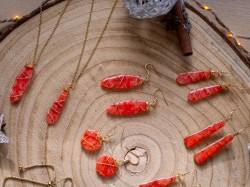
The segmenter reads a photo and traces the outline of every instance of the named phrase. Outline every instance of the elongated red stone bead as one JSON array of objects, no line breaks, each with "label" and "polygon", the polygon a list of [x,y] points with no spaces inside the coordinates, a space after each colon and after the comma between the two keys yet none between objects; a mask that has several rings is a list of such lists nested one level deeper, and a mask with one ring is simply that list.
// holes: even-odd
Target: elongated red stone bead
[{"label": "elongated red stone bead", "polygon": [[147,111],[148,106],[146,101],[142,101],[133,100],[129,101],[125,101],[117,103],[114,103],[112,104],[106,109],[107,113],[111,114],[112,115],[133,115]]},{"label": "elongated red stone bead", "polygon": [[81,144],[83,148],[87,150],[92,151],[98,150],[101,146],[103,139],[101,135],[98,131],[92,130],[88,130],[90,129],[86,130],[83,134],[81,138]]},{"label": "elongated red stone bead", "polygon": [[190,135],[184,138],[184,143],[187,147],[191,147],[197,144],[221,128],[225,125],[225,122],[224,121],[220,121],[220,122],[215,123],[211,125],[204,129]]},{"label": "elongated red stone bead", "polygon": [[139,187],[164,187],[174,182],[175,182],[176,178],[176,176],[172,176],[172,177],[162,179],[158,179],[147,183],[141,184],[140,183]]},{"label": "elongated red stone bead", "polygon": [[234,136],[230,134],[228,135],[227,135],[220,139],[214,143],[201,150],[201,151],[195,154],[194,157],[195,162],[199,164],[203,164],[205,162],[212,156],[220,150],[220,149],[231,141],[233,140]]},{"label": "elongated red stone bead", "polygon": [[33,66],[25,65],[24,67],[17,76],[14,83],[12,87],[12,90],[10,95],[10,99],[11,103],[13,103],[18,102],[21,98],[23,94],[28,87],[31,79],[34,72],[34,68]]},{"label": "elongated red stone bead", "polygon": [[202,88],[195,90],[189,92],[188,96],[188,100],[193,101],[197,101],[201,99],[205,98],[214,94],[222,90],[224,88],[219,84],[217,85],[215,85]]},{"label": "elongated red stone bead", "polygon": [[113,157],[109,155],[101,155],[97,160],[96,166],[96,170],[99,174],[103,176],[108,176],[106,177],[114,175],[117,171],[117,168],[114,157]]},{"label": "elongated red stone bead", "polygon": [[68,88],[64,88],[62,92],[60,94],[56,100],[52,105],[48,112],[46,118],[46,122],[47,120],[48,125],[52,125],[55,124],[55,123],[58,119],[62,110],[66,100],[69,93],[69,89]]},{"label": "elongated red stone bead", "polygon": [[140,76],[136,75],[133,75],[126,74],[122,75],[119,75],[113,76],[106,78],[101,81],[101,86],[102,86],[109,89],[118,89],[116,90],[128,89],[136,87],[141,85],[145,80],[145,79]]},{"label": "elongated red stone bead", "polygon": [[195,82],[202,80],[207,79],[211,77],[211,72],[210,70],[208,71],[202,71],[192,72],[182,73],[177,76],[176,81],[177,83],[182,84],[187,84]]}]

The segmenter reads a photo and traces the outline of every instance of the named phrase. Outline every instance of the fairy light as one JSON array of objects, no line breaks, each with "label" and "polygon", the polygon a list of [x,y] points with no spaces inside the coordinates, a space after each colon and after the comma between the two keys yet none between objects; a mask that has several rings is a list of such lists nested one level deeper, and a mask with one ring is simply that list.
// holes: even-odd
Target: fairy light
[{"label": "fairy light", "polygon": [[235,36],[231,33],[227,33],[226,36],[229,38],[233,38]]},{"label": "fairy light", "polygon": [[210,6],[204,5],[201,7],[205,10],[210,10],[212,8],[208,7]]},{"label": "fairy light", "polygon": [[16,15],[12,17],[13,20],[17,20],[21,19],[21,16],[17,15]]},{"label": "fairy light", "polygon": [[239,40],[237,39],[236,38],[236,42],[239,47],[241,44]]}]

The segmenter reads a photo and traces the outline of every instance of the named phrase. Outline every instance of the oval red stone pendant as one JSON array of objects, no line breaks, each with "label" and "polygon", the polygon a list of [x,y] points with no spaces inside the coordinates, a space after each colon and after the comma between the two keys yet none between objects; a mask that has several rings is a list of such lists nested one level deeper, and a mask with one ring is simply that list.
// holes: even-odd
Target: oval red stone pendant
[{"label": "oval red stone pendant", "polygon": [[102,135],[97,131],[93,130],[86,130],[83,134],[81,138],[81,142],[82,148],[87,149],[85,150],[93,151],[97,150],[101,147],[103,139]]},{"label": "oval red stone pendant", "polygon": [[197,101],[212,95],[215,94],[223,89],[223,85],[219,84],[217,85],[215,85],[202,88],[195,90],[189,92],[188,96],[188,100],[193,101]]},{"label": "oval red stone pendant", "polygon": [[216,153],[223,147],[231,141],[233,140],[234,136],[230,134],[229,134],[220,139],[214,143],[210,145],[198,152],[199,153],[194,154],[194,159],[197,164],[201,164],[205,163],[208,159]]},{"label": "oval red stone pendant", "polygon": [[48,125],[52,125],[57,121],[64,106],[66,100],[69,93],[69,91],[70,87],[66,86],[68,87],[65,87],[58,97],[56,101],[53,104],[49,110],[46,116],[46,120]]},{"label": "oval red stone pendant", "polygon": [[100,175],[105,176],[113,176],[117,171],[117,167],[116,163],[115,158],[109,155],[101,155],[97,160],[96,166],[96,170]]},{"label": "oval red stone pendant", "polygon": [[176,181],[176,176],[174,176],[167,178],[159,179],[149,182],[142,184],[139,185],[139,187],[164,187]]},{"label": "oval red stone pendant", "polygon": [[199,81],[207,79],[211,77],[212,76],[216,76],[214,77],[225,75],[223,74],[227,74],[226,73],[222,71],[218,71],[208,70],[209,71],[204,71],[188,72],[179,74],[176,79],[176,82],[183,85]]},{"label": "oval red stone pendant", "polygon": [[182,73],[177,76],[176,81],[178,83],[183,85],[195,82],[202,80],[207,79],[211,77],[211,71],[199,71],[195,72],[192,72]]},{"label": "oval red stone pendant", "polygon": [[141,76],[135,75],[123,74],[125,75],[119,75],[113,76],[106,78],[101,81],[101,86],[108,89],[118,89],[116,90],[128,89],[140,86],[147,79],[142,78]]},{"label": "oval red stone pendant", "polygon": [[12,90],[10,96],[10,101],[11,103],[15,103],[19,101],[22,97],[23,94],[28,87],[30,83],[30,81],[34,72],[34,67],[31,65],[25,65],[24,67],[17,76],[14,83],[12,87]]},{"label": "oval red stone pendant", "polygon": [[114,103],[109,106],[106,110],[107,113],[113,115],[134,115],[140,113],[146,112],[149,108],[149,104],[145,101],[129,100],[130,101],[125,101],[117,103]]},{"label": "oval red stone pendant", "polygon": [[192,147],[200,142],[221,128],[225,125],[225,122],[224,121],[220,121],[218,122],[213,124],[204,129],[190,135],[184,138],[184,143],[188,148]]}]

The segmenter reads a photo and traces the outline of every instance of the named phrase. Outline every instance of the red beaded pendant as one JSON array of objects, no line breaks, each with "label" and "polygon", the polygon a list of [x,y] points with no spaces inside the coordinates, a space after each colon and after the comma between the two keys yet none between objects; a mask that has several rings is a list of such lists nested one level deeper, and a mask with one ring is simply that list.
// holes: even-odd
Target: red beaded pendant
[{"label": "red beaded pendant", "polygon": [[225,87],[227,87],[227,85],[221,84],[217,84],[219,85],[215,85],[202,88],[195,90],[189,92],[188,96],[188,100],[193,101],[197,101],[201,99],[205,98],[214,94],[215,94],[220,91]]},{"label": "red beaded pendant", "polygon": [[214,143],[210,145],[198,152],[199,153],[194,154],[194,159],[197,164],[201,164],[205,163],[208,159],[220,150],[220,149],[231,141],[233,140],[234,136],[230,134],[229,134],[220,139]]},{"label": "red beaded pendant", "polygon": [[65,87],[58,97],[49,110],[46,116],[46,120],[48,125],[52,125],[55,124],[55,123],[58,119],[63,108],[66,100],[69,93],[70,86],[66,86],[68,87]]},{"label": "red beaded pendant", "polygon": [[225,122],[224,121],[220,121],[220,122],[215,123],[202,130],[192,134],[184,138],[184,143],[188,148],[192,147],[200,142],[221,128],[225,125]]},{"label": "red beaded pendant", "polygon": [[218,77],[216,76],[220,76],[226,73],[222,71],[218,71],[208,70],[209,71],[204,71],[188,72],[179,74],[176,79],[176,82],[183,85],[195,82],[202,80],[204,80],[210,78],[212,75]]},{"label": "red beaded pendant", "polygon": [[10,96],[10,101],[11,103],[15,103],[19,101],[21,98],[23,94],[28,87],[30,83],[30,81],[34,72],[34,66],[30,65],[25,65],[24,67],[17,76],[14,83],[12,87],[12,90]]},{"label": "red beaded pendant", "polygon": [[134,115],[140,113],[142,113],[148,111],[149,107],[149,104],[145,101],[129,100],[130,101],[125,101],[117,103],[114,103],[109,106],[106,110],[107,113],[113,115]]},{"label": "red beaded pendant", "polygon": [[81,142],[82,148],[87,149],[85,150],[93,151],[97,150],[101,147],[103,139],[102,135],[97,131],[93,130],[88,130],[90,129],[86,130],[83,134],[81,138]]},{"label": "red beaded pendant", "polygon": [[147,183],[141,184],[140,183],[139,187],[164,187],[174,182],[175,182],[177,177],[176,176],[172,176],[172,177],[162,179],[158,179]]},{"label": "red beaded pendant", "polygon": [[99,174],[103,176],[108,176],[106,177],[114,175],[117,171],[117,167],[116,163],[115,158],[109,155],[101,155],[97,160],[96,166],[96,170]]},{"label": "red beaded pendant", "polygon": [[123,75],[119,75],[113,76],[106,78],[101,81],[101,86],[102,86],[108,89],[115,89],[119,90],[128,89],[140,86],[144,81],[145,83],[146,79],[142,77],[137,75],[132,75],[127,74]]}]

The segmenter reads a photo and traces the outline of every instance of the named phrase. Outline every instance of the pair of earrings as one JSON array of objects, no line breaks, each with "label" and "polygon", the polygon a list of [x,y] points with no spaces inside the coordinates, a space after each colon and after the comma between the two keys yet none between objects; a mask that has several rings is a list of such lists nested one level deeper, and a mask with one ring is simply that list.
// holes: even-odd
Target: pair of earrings
[{"label": "pair of earrings", "polygon": [[[97,159],[96,164],[96,171],[102,176],[103,176],[107,177],[112,176],[117,172],[118,168],[118,167],[130,162],[131,163],[129,159],[127,160],[121,160],[111,155],[103,154]],[[114,134],[115,132],[113,132],[109,134],[106,136],[104,136],[99,132],[95,130],[93,130],[87,129],[83,134],[81,138],[81,142],[82,148],[83,148],[89,151],[95,151],[99,149],[104,141],[108,141]],[[114,131],[115,131],[116,128],[114,128]],[[135,165],[134,163],[131,164]]]},{"label": "pair of earrings", "polygon": [[[180,84],[185,85],[191,83],[196,82],[207,79],[213,77],[223,76],[223,75],[227,74],[226,72],[222,71],[217,71],[210,70],[206,71],[200,71],[183,73],[179,74],[176,79],[176,82]],[[225,89],[227,89],[232,86],[234,86],[230,83],[220,83],[214,85],[205,87],[190,91],[187,96],[188,100],[193,101],[197,101],[215,94]]]},{"label": "pair of earrings", "polygon": [[[186,146],[186,147],[190,148],[196,145],[205,139],[212,134],[216,132],[223,127],[224,127],[226,121],[228,121],[232,116],[235,111],[234,109],[225,119],[226,120],[222,120],[211,125],[206,128],[192,134],[184,138],[184,143]],[[204,163],[211,157],[221,149],[227,144],[231,141],[233,140],[234,136],[238,134],[243,130],[245,130],[245,128],[243,128],[236,133],[232,135],[230,134],[227,135],[210,145],[206,147],[197,153],[194,154],[194,159],[197,164],[202,164]]]},{"label": "pair of earrings", "polygon": [[[141,76],[137,75],[124,74],[112,76],[106,78],[101,81],[101,86],[107,89],[113,89],[118,91],[131,89],[137,87],[141,85],[145,82],[149,81],[150,76],[148,68],[148,66],[150,66],[154,69],[155,73],[156,71],[152,64],[147,64],[146,63],[145,68],[147,75],[145,78]],[[156,92],[159,91],[161,92],[164,98],[165,103],[167,104],[166,98],[165,98],[163,93],[160,89],[156,89],[153,94],[155,98],[152,102],[148,102],[144,100],[139,101],[135,100],[121,101],[123,102],[115,103],[111,104],[106,110],[107,113],[111,115],[133,115],[146,112],[156,105],[157,101]]]},{"label": "pair of earrings", "polygon": [[10,180],[15,181],[19,181],[34,184],[41,186],[53,187],[57,187],[57,184],[63,181],[70,181],[72,187],[74,186],[73,181],[74,180],[70,177],[68,177],[58,180],[57,182],[56,177],[56,172],[54,166],[50,165],[42,164],[40,165],[35,165],[27,167],[19,166],[19,172],[22,173],[30,169],[41,168],[49,168],[53,170],[53,179],[51,181],[45,182],[36,181],[29,179],[17,177],[12,176],[8,177],[5,178],[3,182],[3,187],[5,187],[6,183]]}]

